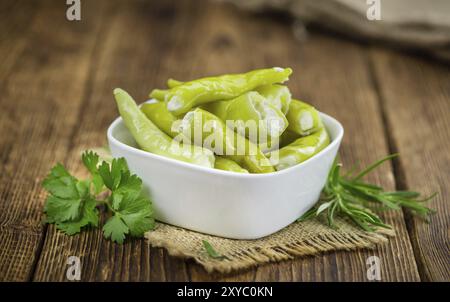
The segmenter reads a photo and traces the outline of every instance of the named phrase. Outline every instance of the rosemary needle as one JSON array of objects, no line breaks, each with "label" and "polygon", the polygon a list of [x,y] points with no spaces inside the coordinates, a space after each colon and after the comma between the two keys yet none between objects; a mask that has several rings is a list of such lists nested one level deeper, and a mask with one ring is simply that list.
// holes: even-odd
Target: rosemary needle
[{"label": "rosemary needle", "polygon": [[341,165],[335,161],[329,173],[326,184],[322,192],[322,197],[318,204],[304,214],[298,221],[303,221],[321,215],[326,215],[327,221],[329,226],[335,228],[335,217],[339,216],[348,218],[361,228],[367,231],[374,231],[376,227],[389,228],[391,227],[384,223],[381,218],[370,209],[371,204],[378,204],[388,209],[399,210],[402,208],[410,209],[413,213],[426,218],[435,211],[423,205],[423,203],[435,197],[436,193],[424,199],[420,199],[420,193],[412,191],[397,191],[391,192],[385,191],[382,187],[365,182],[360,180],[365,176],[387,161],[395,158],[399,154],[392,154],[375,162],[352,177],[353,173],[341,174]]}]

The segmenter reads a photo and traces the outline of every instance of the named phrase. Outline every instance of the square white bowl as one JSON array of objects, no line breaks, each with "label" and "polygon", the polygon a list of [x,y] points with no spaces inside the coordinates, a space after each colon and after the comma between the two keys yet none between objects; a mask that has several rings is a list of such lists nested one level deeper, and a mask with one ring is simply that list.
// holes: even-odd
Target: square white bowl
[{"label": "square white bowl", "polygon": [[335,119],[321,112],[321,117],[331,138],[331,143],[316,155],[302,163],[284,170],[265,174],[243,174],[202,167],[153,154],[139,149],[120,117],[111,124],[107,132],[108,141],[113,157],[124,157],[131,171],[142,179],[145,193],[152,199],[156,219],[163,222],[208,234],[237,239],[257,239],[274,233],[292,223],[316,203],[325,184],[329,170],[334,160],[344,133],[342,125]]}]

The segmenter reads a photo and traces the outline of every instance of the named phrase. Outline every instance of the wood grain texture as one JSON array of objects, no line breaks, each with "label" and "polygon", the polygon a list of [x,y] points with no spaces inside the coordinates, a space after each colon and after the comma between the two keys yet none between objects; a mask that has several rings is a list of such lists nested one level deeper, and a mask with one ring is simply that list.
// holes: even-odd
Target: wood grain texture
[{"label": "wood grain texture", "polygon": [[[448,114],[449,83],[448,70],[422,61],[383,51],[369,51],[368,47],[313,32],[306,42],[297,42],[287,22],[264,15],[252,15],[241,12],[233,6],[211,1],[194,1],[101,0],[83,2],[82,21],[73,23],[65,20],[65,2],[47,1],[37,4],[22,4],[24,13],[8,15],[0,23],[11,29],[0,34],[9,44],[0,43],[0,59],[9,58],[0,67],[0,169],[0,280],[66,281],[67,257],[74,255],[81,259],[83,281],[334,281],[366,281],[366,258],[373,255],[380,257],[382,281],[448,280],[448,190],[445,186],[448,177],[449,157],[445,149],[449,139]],[[207,75],[245,71],[266,66],[288,66],[294,69],[289,85],[294,95],[342,121],[346,132],[340,154],[346,168],[356,163],[365,165],[397,149],[408,156],[395,165],[395,180],[392,166],[386,165],[370,176],[370,180],[392,189],[396,186],[417,188],[425,192],[440,191],[442,195],[431,205],[443,212],[433,217],[430,226],[407,215],[406,223],[402,213],[387,212],[382,215],[398,231],[388,244],[372,250],[344,251],[278,263],[229,274],[208,274],[193,261],[171,257],[164,249],[150,247],[141,239],[128,240],[123,246],[104,240],[101,230],[89,230],[73,237],[62,235],[53,226],[41,227],[40,218],[45,195],[39,184],[55,161],[62,161],[79,176],[86,175],[80,161],[80,153],[85,149],[106,144],[105,129],[118,114],[112,96],[112,89],[119,86],[130,92],[138,102],[144,101],[152,88],[163,87],[168,77],[184,80]],[[418,121],[417,131],[409,132],[411,120]],[[425,143],[419,147],[414,143],[417,136]],[[430,97],[434,100],[431,105],[423,101]],[[396,106],[409,107],[399,112]],[[439,138],[433,141],[432,133]],[[442,152],[430,152],[440,148]]]},{"label": "wood grain texture", "polygon": [[428,195],[438,191],[438,196],[430,202],[429,206],[438,212],[431,216],[430,224],[406,212],[408,228],[422,280],[431,281],[450,281],[450,240],[449,236],[450,198],[450,191],[448,187],[450,172],[450,66],[438,66],[422,59],[402,55],[393,51],[374,49],[371,56],[375,74],[380,79],[379,84],[380,94],[383,102],[389,135],[393,150],[401,154],[396,166],[398,189],[411,189],[420,191]]},{"label": "wood grain texture", "polygon": [[0,32],[0,83],[8,76],[15,63],[17,63],[17,59],[21,54],[26,45],[31,32],[30,30],[37,8],[40,4],[36,1],[18,0],[5,0],[0,2],[0,28],[2,29]]},{"label": "wood grain texture", "polygon": [[[321,110],[334,116],[342,122],[347,132],[341,149],[341,154],[344,164],[351,165],[358,163],[365,165],[387,154],[388,150],[384,137],[384,132],[377,95],[370,78],[364,49],[352,43],[321,36],[313,36],[304,44],[296,41],[286,24],[281,24],[276,20],[269,20],[263,16],[254,16],[243,14],[229,7],[213,6],[203,20],[204,25],[195,30],[193,35],[201,35],[204,41],[201,49],[207,49],[208,55],[199,66],[212,66],[213,71],[218,73],[231,68],[241,67],[232,62],[246,62],[245,69],[258,68],[269,66],[290,66],[295,71],[289,82],[289,86],[294,95],[315,105]],[[366,259],[372,255],[380,256],[382,266],[382,277],[383,281],[396,280],[419,280],[412,250],[401,213],[386,213],[385,220],[394,226],[398,234],[388,245],[379,247],[372,251],[341,252],[262,266],[243,275],[235,274],[228,276],[217,275],[212,278],[219,280],[234,280],[242,277],[246,280],[265,281],[277,280],[284,281],[336,281],[351,280],[366,281]],[[369,179],[392,189],[394,184],[391,168],[387,164]],[[212,277],[194,264],[190,266],[192,280],[210,280]]]},{"label": "wood grain texture", "polygon": [[[89,56],[94,42],[96,22],[88,22],[83,26],[71,27],[65,19],[65,7],[56,5],[52,2],[46,1],[41,3],[27,33],[27,42],[13,64],[6,79],[2,82],[0,106],[0,128],[2,132],[0,139],[1,152],[0,157],[0,193],[0,280],[28,280],[38,255],[44,229],[41,223],[42,204],[44,199],[40,183],[55,160],[63,160],[67,152],[72,130],[76,125],[77,115],[89,64]],[[76,41],[81,39],[85,42],[81,46]],[[72,81],[81,85],[71,85]]]},{"label": "wood grain texture", "polygon": [[[273,22],[261,28],[265,23],[250,16],[248,22],[237,17],[232,9],[225,10],[220,6],[210,6],[209,13],[200,18],[189,3],[179,8],[186,14],[179,21],[171,24],[163,38],[155,29],[164,27],[169,18],[154,19],[157,23],[151,26],[143,26],[149,22],[142,6],[116,16],[106,38],[92,84],[96,89],[90,97],[73,144],[76,148],[71,153],[69,164],[76,170],[80,168],[79,151],[104,141],[102,131],[115,116],[115,109],[107,110],[106,100],[111,99],[110,92],[114,86],[120,85],[133,92],[141,93],[148,90],[149,85],[162,85],[163,79],[172,76],[183,80],[207,74],[242,71],[263,66],[297,64],[305,69],[309,65],[312,70],[317,69],[313,63],[320,59],[317,50],[339,46],[348,49],[339,67],[332,58],[318,65],[334,68],[337,77],[341,74],[340,69],[349,64],[359,72],[342,83],[360,90],[360,96],[356,101],[351,90],[347,93],[355,106],[359,105],[362,112],[367,105],[376,112],[364,120],[356,118],[351,114],[347,116],[348,127],[366,127],[368,132],[378,127],[379,141],[365,148],[379,149],[378,153],[373,153],[371,159],[356,144],[352,146],[367,162],[387,152],[375,96],[366,74],[367,67],[360,49],[350,44],[321,39],[311,42],[305,50],[310,57],[303,58],[298,55],[296,44],[288,29]],[[51,226],[36,272],[36,280],[65,280],[65,261],[69,255],[82,255],[83,271],[88,271],[83,280],[246,280],[365,280],[366,265],[364,260],[370,255],[392,254],[393,247],[371,251],[322,256],[317,258],[306,258],[290,262],[269,265],[242,273],[235,273],[228,276],[206,274],[199,266],[188,261],[188,268],[184,261],[170,257],[165,253],[132,242],[121,247],[102,241],[100,231],[94,231],[71,238],[58,234]],[[395,256],[385,256],[382,275],[388,280],[417,280],[417,273],[408,241],[394,239],[394,244],[403,254],[399,262]],[[324,95],[311,98],[323,98],[323,107],[334,108],[328,104],[337,97],[330,93],[340,88],[331,86],[341,84],[332,77],[323,84]],[[118,37],[130,27],[143,29],[128,35],[129,39],[143,42],[133,50],[123,45]],[[272,37],[269,45],[278,45],[257,54],[251,53],[250,48],[255,45],[262,45],[268,31]],[[146,74],[146,69],[139,72],[142,66],[152,66],[157,56],[159,65],[157,78],[152,79],[152,74]],[[149,266],[141,266],[139,262],[132,262],[131,258],[150,258]],[[317,77],[329,75],[329,69],[310,74],[312,82]],[[397,221],[390,219],[404,233],[403,221],[401,217]],[[161,7],[159,15],[170,16],[178,12],[164,12],[168,7]],[[126,56],[131,51],[145,53],[149,55]],[[62,251],[58,248],[60,240],[69,246]],[[187,49],[181,49],[176,46],[188,44],[193,46]],[[51,263],[55,264],[60,270],[47,269]],[[342,106],[335,106],[337,114],[344,111]],[[311,87],[309,91],[314,91],[312,83],[297,86]],[[155,48],[155,41],[159,44],[166,44],[164,48]],[[122,73],[116,78],[118,64]],[[393,271],[391,265],[401,268]],[[246,28],[244,33],[237,28]],[[337,266],[343,270],[338,274]],[[365,82],[360,83],[361,75]],[[360,144],[366,145],[362,138]],[[392,180],[386,182],[392,186]],[[384,172],[389,175],[389,168]],[[76,241],[84,244],[75,245]],[[208,54],[202,57],[199,53]],[[358,60],[351,59],[356,55]],[[148,38],[155,39],[153,43]],[[159,49],[165,49],[164,54]],[[182,60],[186,57],[192,60]]]},{"label": "wood grain texture", "polygon": [[[88,148],[106,144],[105,132],[107,127],[118,114],[112,94],[114,87],[125,88],[139,102],[144,101],[152,86],[163,85],[163,79],[167,79],[169,71],[160,67],[163,60],[175,45],[177,40],[179,24],[175,16],[179,12],[173,10],[172,2],[163,2],[133,1],[133,5],[120,1],[108,2],[108,12],[109,26],[98,42],[99,46],[94,54],[95,60],[87,90],[78,127],[74,136],[67,164],[70,170],[83,172],[79,153]],[[143,240],[132,240],[123,245],[117,245],[103,239],[102,230],[98,229],[72,237],[68,237],[56,231],[53,227],[49,227],[41,257],[36,268],[35,280],[66,280],[65,272],[67,268],[66,261],[70,255],[80,256],[82,264],[82,280],[117,281],[137,281],[146,280],[159,281],[188,279],[185,261],[167,256],[167,252],[157,249],[150,249]]]}]

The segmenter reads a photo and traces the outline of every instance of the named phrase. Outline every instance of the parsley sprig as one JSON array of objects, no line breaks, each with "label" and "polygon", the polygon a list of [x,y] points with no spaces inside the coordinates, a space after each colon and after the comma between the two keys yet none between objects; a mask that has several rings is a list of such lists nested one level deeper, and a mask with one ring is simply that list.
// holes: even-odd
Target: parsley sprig
[{"label": "parsley sprig", "polygon": [[104,208],[110,216],[103,227],[104,236],[118,243],[123,243],[126,236],[141,237],[147,231],[154,227],[154,221],[151,201],[142,195],[142,182],[140,178],[130,172],[124,158],[113,159],[111,163],[105,161],[99,162],[99,156],[91,151],[87,151],[82,154],[82,162],[91,174],[90,179],[80,180],[71,175],[61,163],[52,168],[49,174],[43,182],[43,187],[50,193],[45,203],[46,223],[55,224],[57,229],[68,235],[73,235],[80,232],[85,226],[98,227],[99,221],[99,209]]},{"label": "parsley sprig", "polygon": [[382,187],[367,183],[361,179],[386,161],[395,158],[399,154],[393,154],[375,162],[355,175],[355,173],[349,173],[341,175],[341,165],[335,161],[329,173],[325,187],[322,193],[322,198],[318,204],[299,218],[299,222],[320,215],[326,215],[328,225],[335,228],[336,227],[335,220],[336,216],[346,217],[350,219],[363,229],[367,231],[374,231],[377,227],[386,228],[390,228],[373,210],[375,204],[381,205],[381,209],[388,209],[399,210],[402,208],[406,208],[410,210],[415,214],[426,218],[435,211],[423,205],[427,201],[434,197],[436,193],[424,199],[420,199],[420,193],[412,191],[397,191],[391,192],[385,191]]},{"label": "parsley sprig", "polygon": [[227,257],[218,253],[211,244],[207,241],[206,240],[202,240],[202,242],[203,246],[209,257],[219,260],[227,259]]}]

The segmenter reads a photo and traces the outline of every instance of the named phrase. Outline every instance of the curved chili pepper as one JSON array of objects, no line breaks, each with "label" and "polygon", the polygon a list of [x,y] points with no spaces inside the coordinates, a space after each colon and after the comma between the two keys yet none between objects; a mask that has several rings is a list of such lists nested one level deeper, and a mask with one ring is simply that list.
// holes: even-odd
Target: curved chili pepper
[{"label": "curved chili pepper", "polygon": [[247,170],[243,168],[238,164],[232,160],[223,157],[217,156],[216,156],[214,168],[216,169],[234,172],[241,173],[249,173],[248,170]]},{"label": "curved chili pepper", "polygon": [[300,138],[299,134],[289,130],[287,130],[280,136],[279,143],[280,148],[281,148],[290,144],[296,140]]},{"label": "curved chili pepper", "polygon": [[[302,137],[296,140],[292,143],[276,151],[271,152],[269,156],[271,161],[274,166],[278,171],[298,164],[310,158],[319,152],[323,149],[330,143],[330,138],[324,126],[316,132],[310,135]],[[278,151],[278,154],[274,153]]]},{"label": "curved chili pepper", "polygon": [[265,98],[267,102],[283,112],[283,114],[288,114],[289,108],[291,101],[291,94],[287,86],[276,84],[272,85],[267,85],[256,88],[255,90]]},{"label": "curved chili pepper", "polygon": [[146,151],[163,156],[207,167],[213,167],[215,159],[214,155],[211,151],[198,146],[188,145],[183,145],[173,140],[150,121],[139,108],[131,96],[125,91],[117,87],[114,91],[114,95],[118,108],[120,114],[126,126],[139,146]]},{"label": "curved chili pepper", "polygon": [[312,106],[304,102],[294,99],[290,102],[289,110],[286,116],[289,124],[287,129],[298,134],[298,135],[303,136],[311,134],[318,130],[321,126],[320,116],[317,110]]},{"label": "curved chili pepper", "polygon": [[154,89],[151,94],[151,97],[159,101],[164,101],[165,97],[168,92],[168,90],[158,89]]},{"label": "curved chili pepper", "polygon": [[172,114],[168,111],[165,102],[152,101],[152,102],[145,103],[141,106],[141,110],[157,127],[163,131],[168,135],[173,138],[179,134],[172,129],[172,128],[178,119]]},{"label": "curved chili pepper", "polygon": [[[175,115],[179,115],[187,112],[192,108],[199,105],[215,101],[234,98],[257,87],[277,83],[284,83],[292,72],[291,68],[284,68],[275,67],[273,68],[256,70],[242,74],[234,74],[203,78],[187,82],[181,85],[174,87],[163,93],[165,101],[169,110]],[[150,92],[150,96],[156,98],[161,97],[161,90]]]},{"label": "curved chili pepper", "polygon": [[[161,102],[153,101],[143,104],[141,107],[141,111],[159,128],[165,132],[165,133],[173,138],[180,134],[177,130],[177,122],[182,122],[179,120],[167,110],[165,103]],[[214,167],[216,169],[224,170],[241,173],[249,173],[247,170],[241,167],[235,162],[229,159],[223,158],[225,157],[216,156]]]},{"label": "curved chili pepper", "polygon": [[183,82],[170,78],[167,81],[167,86],[169,89],[172,88],[179,86],[183,84]]},{"label": "curved chili pepper", "polygon": [[267,158],[257,146],[244,137],[234,132],[233,129],[227,127],[222,120],[213,114],[200,108],[196,109],[187,113],[184,117],[180,125],[180,133],[190,138],[193,143],[208,148],[217,154],[234,161],[248,170],[252,173],[266,173],[275,171]]},{"label": "curved chili pepper", "polygon": [[[289,124],[285,116],[278,108],[267,102],[265,98],[255,91],[251,91],[245,93],[238,97],[227,101],[222,101],[206,104],[203,108],[217,116],[224,121],[238,121],[237,126],[238,133],[245,136],[255,143],[262,143],[267,141],[274,137],[279,137],[284,131]],[[251,133],[250,129],[245,126],[252,122],[255,127],[256,133]]]}]

